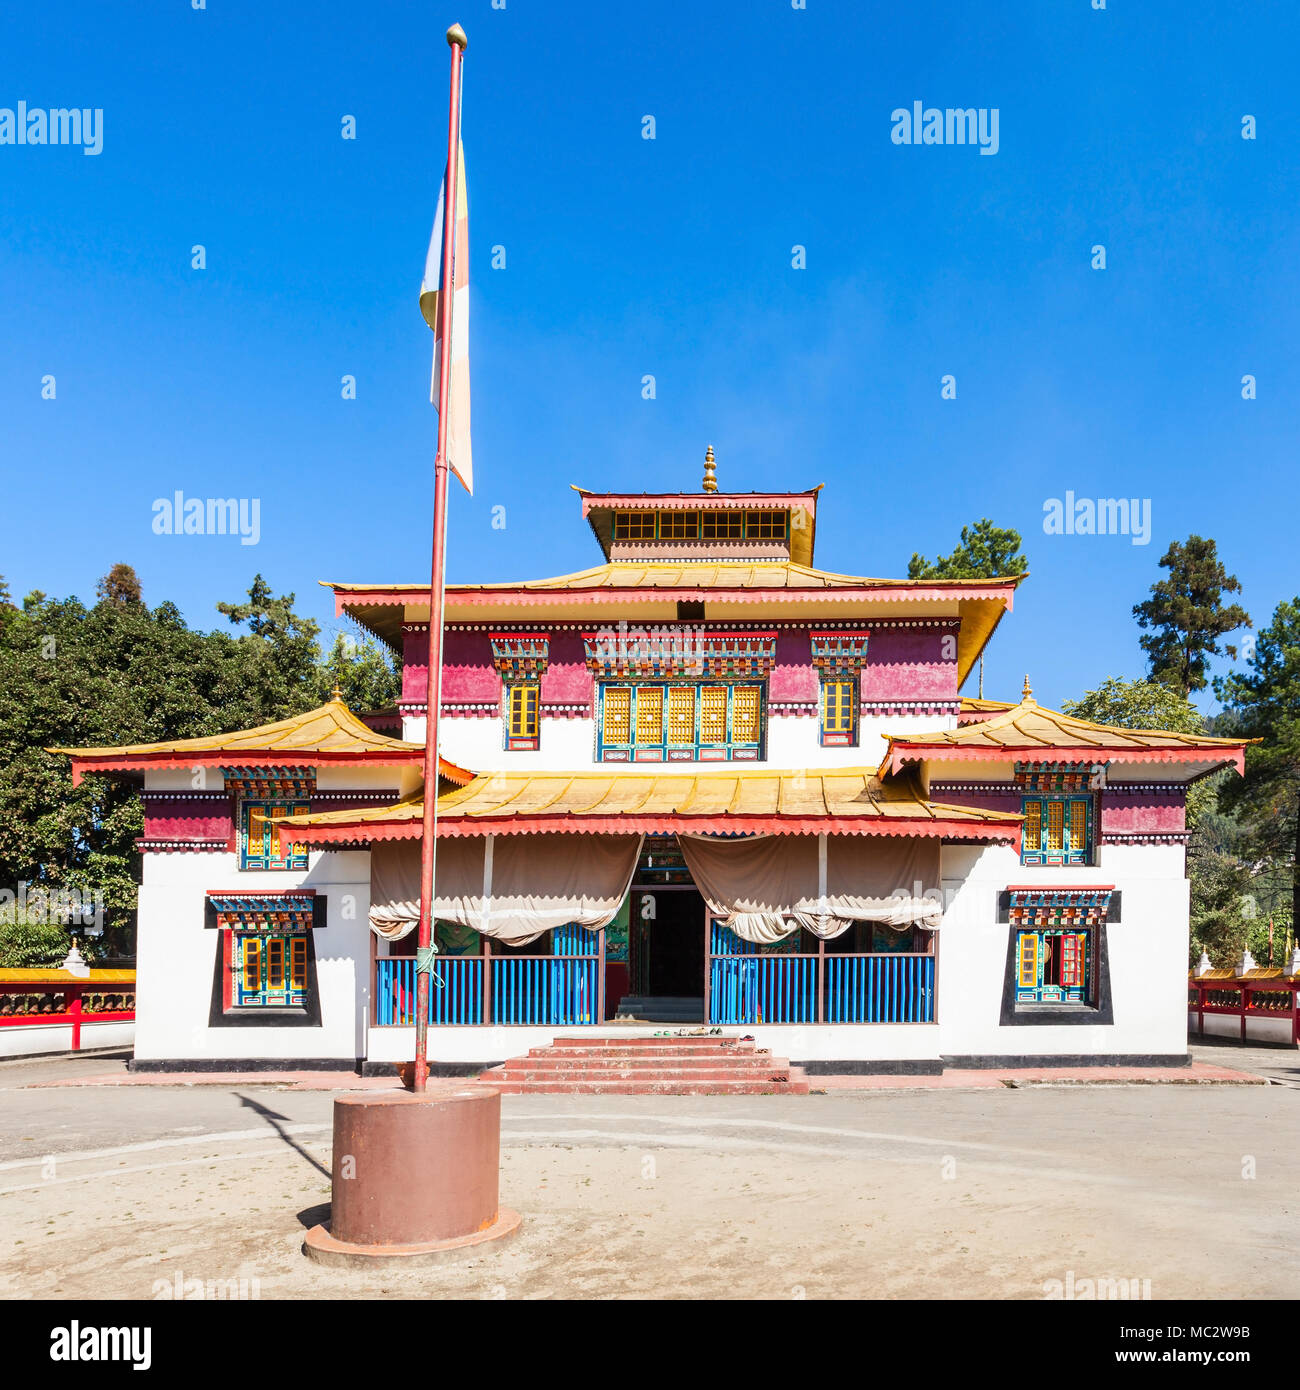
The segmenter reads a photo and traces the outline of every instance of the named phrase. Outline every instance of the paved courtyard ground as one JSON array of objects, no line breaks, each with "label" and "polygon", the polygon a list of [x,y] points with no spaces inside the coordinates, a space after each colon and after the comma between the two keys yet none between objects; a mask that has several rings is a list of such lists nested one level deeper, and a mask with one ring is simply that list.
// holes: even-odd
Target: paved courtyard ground
[{"label": "paved courtyard ground", "polygon": [[1300,1064],[1294,1051],[1198,1047],[1200,1059],[1273,1077],[1270,1086],[1138,1086],[842,1091],[806,1097],[506,1097],[503,1102],[502,1200],[525,1216],[515,1241],[461,1264],[387,1274],[321,1269],[300,1255],[301,1238],[329,1200],[331,1094],[265,1086],[29,1088],[35,1082],[106,1071],[103,1057],[0,1064],[0,1298],[148,1298],[191,1281],[240,1281],[260,1298],[364,1297],[491,1298],[1041,1298],[1049,1280],[1149,1279],[1151,1297],[1280,1298],[1300,1294]]}]

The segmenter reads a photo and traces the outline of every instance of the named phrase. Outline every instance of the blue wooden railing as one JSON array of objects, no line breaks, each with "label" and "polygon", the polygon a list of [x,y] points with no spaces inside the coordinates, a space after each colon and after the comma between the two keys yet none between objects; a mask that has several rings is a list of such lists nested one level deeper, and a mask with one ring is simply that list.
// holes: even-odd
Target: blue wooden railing
[{"label": "blue wooden railing", "polygon": [[827,954],[823,957],[763,951],[714,921],[710,933],[710,980],[709,1023],[737,1025],[809,1023],[931,1023],[935,1019],[934,956],[892,953]]},{"label": "blue wooden railing", "polygon": [[[434,975],[430,978],[429,1020],[430,1024],[477,1024],[482,1022],[483,990],[483,958],[468,956],[440,956],[435,960]],[[416,979],[414,957],[382,957],[377,959],[374,1007],[375,1024],[379,1026],[413,1025],[415,1020]]]},{"label": "blue wooden railing", "polygon": [[890,953],[886,954],[826,955],[826,1023],[932,1023],[935,1017],[934,956]]},{"label": "blue wooden railing", "polygon": [[563,1025],[594,1024],[598,1022],[598,955],[579,957],[493,957],[491,965],[491,1014],[493,1023]]},{"label": "blue wooden railing", "polygon": [[[935,958],[930,955],[894,953],[827,954],[823,957],[764,951],[714,923],[710,934],[709,1023],[723,1025],[846,1023],[933,1023],[935,1018]],[[495,1024],[588,1025],[600,1023],[599,956],[594,933],[568,927],[555,932],[552,946],[566,953],[543,956],[493,955],[489,961],[486,1018],[483,956],[438,956],[431,981],[429,1015],[430,1024],[459,1025]],[[414,1024],[416,983],[413,957],[383,957],[375,961],[374,1019],[377,1026],[409,1026]]]},{"label": "blue wooden railing", "polygon": [[[496,1024],[588,1025],[600,1022],[599,953],[597,934],[568,924],[553,931],[551,956],[493,955],[486,962],[483,956],[437,956],[430,981],[429,1024],[474,1025],[488,1022]],[[415,962],[413,957],[380,957],[375,960],[374,1017],[376,1026],[409,1026],[414,1024],[416,989]],[[485,1019],[484,964],[487,968],[488,1015]]]}]

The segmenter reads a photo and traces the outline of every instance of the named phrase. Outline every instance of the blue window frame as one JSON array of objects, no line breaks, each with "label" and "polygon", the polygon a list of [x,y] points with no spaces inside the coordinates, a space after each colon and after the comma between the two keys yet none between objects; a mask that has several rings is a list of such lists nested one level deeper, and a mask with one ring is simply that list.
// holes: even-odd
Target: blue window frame
[{"label": "blue window frame", "polygon": [[301,1006],[306,998],[307,942],[306,933],[284,934],[252,932],[235,934],[234,944],[237,955],[235,963],[236,1004],[241,1007]]},{"label": "blue window frame", "polygon": [[1090,930],[1022,930],[1017,933],[1015,968],[1017,1002],[1038,1003],[1086,1003],[1090,1000],[1093,968],[1092,934]]},{"label": "blue window frame", "polygon": [[310,808],[308,803],[283,800],[253,800],[241,799],[239,827],[239,867],[243,870],[302,870],[308,868],[308,853],[306,847],[295,843],[282,833],[275,822],[288,815],[307,813]]},{"label": "blue window frame", "polygon": [[1092,860],[1093,836],[1093,801],[1091,796],[1030,795],[1022,797],[1022,812],[1025,818],[1021,857],[1021,863],[1027,865],[1054,866],[1091,864]]},{"label": "blue window frame", "polygon": [[685,682],[657,681],[608,681],[599,684],[596,761],[626,762],[757,761],[764,757],[766,696],[765,682],[751,680]]},{"label": "blue window frame", "polygon": [[858,742],[858,683],[854,676],[823,676],[821,683],[820,740],[821,746],[856,746]]}]

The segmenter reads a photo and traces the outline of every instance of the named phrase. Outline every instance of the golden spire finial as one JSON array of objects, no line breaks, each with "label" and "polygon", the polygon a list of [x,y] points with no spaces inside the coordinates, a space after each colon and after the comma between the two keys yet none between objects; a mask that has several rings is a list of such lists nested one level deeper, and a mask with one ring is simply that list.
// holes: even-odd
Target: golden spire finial
[{"label": "golden spire finial", "polygon": [[343,693],[337,678],[332,689],[331,697],[333,701],[342,702],[343,698]]},{"label": "golden spire finial", "polygon": [[717,493],[716,468],[713,450],[710,443],[706,449],[702,490],[707,493]]},{"label": "golden spire finial", "polygon": [[1027,702],[1032,700],[1033,696],[1028,674],[1026,674],[1022,691],[1022,702]]}]

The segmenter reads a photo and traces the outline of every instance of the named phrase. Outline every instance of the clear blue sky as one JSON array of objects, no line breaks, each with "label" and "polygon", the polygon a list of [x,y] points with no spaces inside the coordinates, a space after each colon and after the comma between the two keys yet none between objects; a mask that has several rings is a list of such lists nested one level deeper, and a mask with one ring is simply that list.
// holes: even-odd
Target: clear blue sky
[{"label": "clear blue sky", "polygon": [[[138,568],[148,602],[175,599],[193,625],[216,625],[215,602],[240,597],[256,569],[333,627],[322,579],[419,581],[427,572],[435,411],[426,403],[431,343],[416,298],[444,153],[448,23],[468,30],[464,115],[473,271],[471,346],[478,496],[453,489],[449,577],[498,581],[581,569],[600,558],[567,484],[641,490],[696,488],[709,442],[725,489],[802,488],[825,482],[817,560],[830,570],[902,576],[912,551],[950,550],[962,524],[986,515],[1022,531],[1033,574],[990,649],[985,693],[1014,696],[1026,669],[1050,703],[1143,665],[1129,609],[1145,595],[1170,539],[1212,534],[1258,626],[1296,589],[1297,247],[1300,9],[1292,0],[1107,0],[1002,0],[884,5],[833,0],[666,3],[307,3],[70,3],[10,8],[0,57],[0,106],[104,108],[104,151],[0,145],[0,443],[6,503],[0,566],[15,593],[92,594],[95,579],[120,559]],[[152,501],[174,493],[261,498],[261,541],[154,535]],[[1000,151],[891,143],[891,111],[914,103],[999,109]],[[1043,501],[1066,494],[1150,498],[1153,539],[1043,535]],[[206,246],[208,269],[190,270],[192,244]],[[1258,400],[1240,398],[1245,373],[1258,377]],[[357,400],[340,399],[343,374],[357,377]],[[1106,245],[1108,269],[1090,268],[1093,244]],[[940,399],[943,375],[956,376],[957,400]],[[656,376],[657,400],[641,399],[642,375]],[[356,116],[357,140],[340,139],[343,116]],[[807,246],[807,269],[791,269],[793,245]],[[506,270],[489,268],[492,246],[506,247]]]}]

